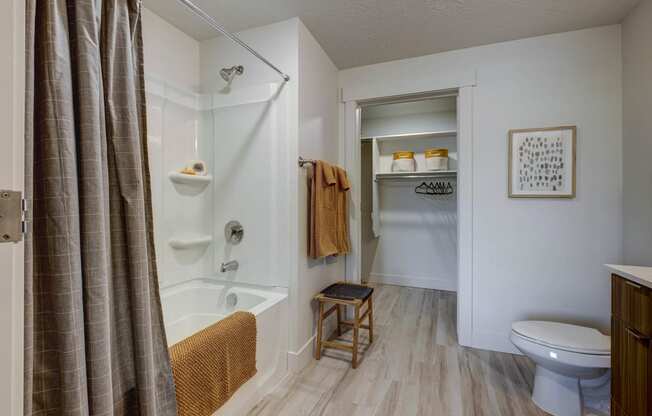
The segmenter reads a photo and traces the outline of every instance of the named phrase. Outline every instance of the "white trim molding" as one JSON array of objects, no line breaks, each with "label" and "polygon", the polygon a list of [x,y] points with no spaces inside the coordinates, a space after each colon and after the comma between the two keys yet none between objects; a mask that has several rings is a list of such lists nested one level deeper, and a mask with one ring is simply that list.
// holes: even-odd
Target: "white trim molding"
[{"label": "white trim molding", "polygon": [[[458,308],[458,339],[461,346],[475,347],[473,332],[473,321],[475,306],[473,293],[474,287],[474,246],[473,235],[474,225],[473,210],[474,200],[473,196],[474,134],[476,130],[477,116],[474,100],[476,85],[476,69],[467,71],[467,76],[446,78],[447,83],[424,84],[423,88],[429,87],[438,89],[387,89],[378,90],[374,93],[387,95],[373,95],[374,89],[362,91],[348,91],[344,88],[341,110],[342,119],[340,144],[344,150],[342,161],[350,176],[352,182],[351,203],[349,214],[351,233],[352,249],[346,260],[346,280],[353,282],[361,282],[360,263],[361,243],[360,220],[361,215],[359,186],[361,182],[360,173],[360,101],[369,101],[380,100],[389,102],[407,96],[457,92],[458,98],[458,182],[458,274],[457,278]],[[451,291],[451,287],[438,280],[408,278],[404,276],[375,275],[376,281],[391,284],[413,286]]]},{"label": "white trim molding", "polygon": [[459,344],[463,346],[475,346],[473,341],[475,300],[474,293],[474,274],[473,261],[475,257],[474,232],[474,217],[473,213],[474,199],[473,175],[474,157],[473,145],[474,141],[475,120],[477,120],[476,109],[474,103],[475,87],[464,87],[459,89],[458,102],[458,176],[457,180],[458,214],[458,251],[457,255],[458,269],[457,328]]},{"label": "white trim molding", "polygon": [[[0,89],[5,92],[0,99],[0,139],[2,151],[0,155],[0,189],[5,189],[24,192],[24,113],[25,81],[25,2],[21,0],[12,0],[7,3],[8,9],[0,19],[0,48],[3,58],[0,64]],[[4,339],[0,346],[0,415],[23,415],[24,312],[24,242],[18,243],[4,243],[0,245],[0,262],[3,266],[3,274],[0,283],[0,313],[2,317],[0,326]]]},{"label": "white trim molding", "polygon": [[434,277],[414,276],[376,273],[370,273],[369,276],[371,282],[393,285],[414,287],[419,288],[456,292],[457,290],[457,285],[455,279],[438,278]]},{"label": "white trim molding", "polygon": [[349,210],[349,225],[351,245],[351,249],[346,258],[345,275],[348,282],[361,283],[361,273],[360,260],[362,243],[361,224],[361,193],[358,191],[361,187],[361,176],[360,172],[361,158],[360,144],[359,140],[361,136],[361,109],[357,102],[351,101],[343,104],[344,110],[343,118],[344,122],[342,129],[344,133],[344,138],[341,142],[341,148],[344,149],[343,164],[348,173],[352,186]]},{"label": "white trim molding", "polygon": [[[422,74],[423,69],[422,62],[433,57],[421,57],[375,65],[373,69],[380,72],[386,68],[391,68],[394,75],[392,82],[381,80],[374,81],[367,73],[368,67],[363,67],[346,70],[344,76],[354,78],[358,73],[364,74],[365,82],[353,82],[346,88],[342,88],[342,101],[347,102],[355,101],[360,102],[400,96],[418,95],[427,92],[454,90],[464,87],[477,85],[477,72],[474,67],[464,71],[457,70],[456,60],[447,61],[445,58],[457,53],[455,52],[441,54],[442,66],[436,77],[429,73],[421,78],[415,78],[417,74]],[[411,70],[406,68],[411,66]]]},{"label": "white trim molding", "polygon": [[510,341],[509,333],[505,333],[497,331],[492,331],[478,330],[476,329],[473,334],[473,347],[488,350],[520,355],[523,355]]},{"label": "white trim molding", "polygon": [[288,351],[288,368],[289,372],[296,373],[300,372],[303,369],[309,364],[313,357],[314,343],[316,339],[316,335],[314,335],[297,351]]},{"label": "white trim molding", "polygon": [[[304,369],[313,359],[314,353],[316,346],[316,333],[314,333],[298,351],[288,351],[288,372],[297,373]],[[323,329],[324,339],[328,338],[328,334],[333,334],[336,330],[336,319],[332,316],[323,322]]]}]

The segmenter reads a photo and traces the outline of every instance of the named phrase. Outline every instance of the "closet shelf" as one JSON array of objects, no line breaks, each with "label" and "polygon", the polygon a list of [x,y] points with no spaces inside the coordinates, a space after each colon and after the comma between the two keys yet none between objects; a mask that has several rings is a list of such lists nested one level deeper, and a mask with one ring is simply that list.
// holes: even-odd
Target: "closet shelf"
[{"label": "closet shelf", "polygon": [[195,248],[201,248],[206,247],[211,244],[213,240],[212,236],[200,236],[200,237],[189,239],[177,239],[173,238],[168,241],[169,245],[174,249],[179,250],[183,250]]},{"label": "closet shelf", "polygon": [[395,140],[416,138],[439,137],[446,137],[453,136],[457,135],[457,130],[446,130],[442,131],[434,131],[411,133],[399,134],[391,135],[375,136],[362,138],[362,140],[373,140],[371,139],[380,140]]},{"label": "closet shelf", "polygon": [[441,171],[430,171],[408,172],[375,173],[375,178],[377,181],[382,180],[401,180],[418,179],[441,178],[453,178],[457,176],[457,170],[443,170]]},{"label": "closet shelf", "polygon": [[171,171],[168,175],[169,179],[173,182],[179,184],[200,186],[204,186],[212,181],[212,175],[200,176],[202,175],[192,175],[184,174],[175,171]]}]

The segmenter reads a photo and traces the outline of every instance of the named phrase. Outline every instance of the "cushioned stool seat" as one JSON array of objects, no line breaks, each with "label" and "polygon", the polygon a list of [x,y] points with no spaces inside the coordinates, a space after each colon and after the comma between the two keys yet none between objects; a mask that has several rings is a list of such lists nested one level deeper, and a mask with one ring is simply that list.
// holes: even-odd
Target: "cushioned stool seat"
[{"label": "cushioned stool seat", "polygon": [[344,283],[335,283],[322,291],[321,294],[328,298],[344,300],[354,300],[358,299],[364,302],[373,294],[373,288],[365,286],[362,286]]},{"label": "cushioned stool seat", "polygon": [[[373,341],[373,305],[372,300],[373,288],[363,285],[354,284],[345,282],[339,282],[328,287],[315,296],[315,300],[319,301],[319,311],[316,353],[316,359],[320,360],[322,347],[333,348],[352,352],[352,367],[357,369],[358,361],[358,347],[359,329],[361,328],[369,330],[369,339],[371,344]],[[323,341],[323,322],[332,312],[337,312],[337,331],[338,335],[342,334],[341,326],[345,325],[353,327],[353,335],[352,344],[344,343],[336,341]],[[343,315],[346,311],[346,306],[353,306],[354,310],[354,318],[352,321],[344,320]],[[360,309],[366,303],[367,307],[364,313],[360,314]],[[335,304],[325,311],[324,307],[328,303]],[[366,318],[368,321],[368,325],[361,324]]]}]

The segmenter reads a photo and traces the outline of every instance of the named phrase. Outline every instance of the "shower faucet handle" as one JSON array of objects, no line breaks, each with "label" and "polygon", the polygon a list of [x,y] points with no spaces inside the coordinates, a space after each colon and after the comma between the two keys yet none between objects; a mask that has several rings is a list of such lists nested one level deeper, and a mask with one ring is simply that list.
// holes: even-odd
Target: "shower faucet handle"
[{"label": "shower faucet handle", "polygon": [[232,220],[227,223],[225,227],[225,235],[226,241],[234,245],[239,244],[243,240],[244,236],[244,229],[242,225],[238,221]]}]

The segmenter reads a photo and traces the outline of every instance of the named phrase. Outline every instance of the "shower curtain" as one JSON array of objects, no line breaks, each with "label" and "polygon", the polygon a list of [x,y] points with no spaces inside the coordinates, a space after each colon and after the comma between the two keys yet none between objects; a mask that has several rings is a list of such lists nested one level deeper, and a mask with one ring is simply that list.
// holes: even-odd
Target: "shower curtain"
[{"label": "shower curtain", "polygon": [[174,415],[176,411],[174,386],[163,325],[152,232],[152,213],[147,153],[140,1],[134,0],[27,0],[26,176],[30,221],[26,242],[25,385],[25,415]]}]

